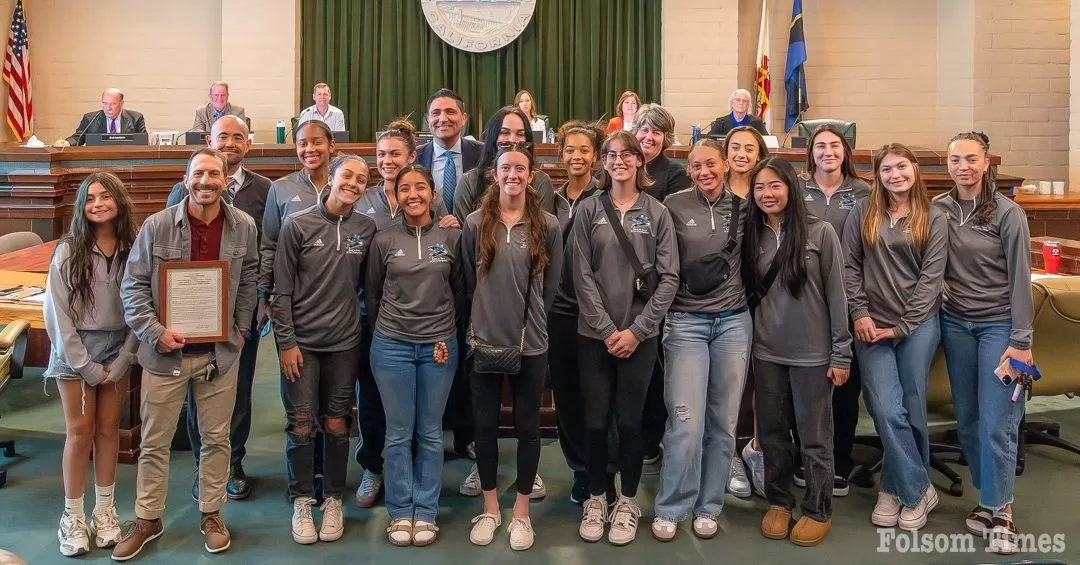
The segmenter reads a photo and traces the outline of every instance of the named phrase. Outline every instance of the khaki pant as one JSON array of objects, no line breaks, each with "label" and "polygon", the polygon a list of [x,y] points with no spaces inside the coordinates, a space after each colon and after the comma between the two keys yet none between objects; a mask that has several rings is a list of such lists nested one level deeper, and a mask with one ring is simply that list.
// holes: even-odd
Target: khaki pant
[{"label": "khaki pant", "polygon": [[199,473],[200,512],[214,512],[220,510],[226,499],[226,485],[229,477],[230,455],[230,423],[235,402],[237,374],[239,363],[234,363],[229,371],[208,382],[203,379],[209,359],[207,354],[184,355],[179,376],[145,373],[141,385],[141,401],[142,437],[136,484],[136,517],[147,520],[160,519],[163,515],[166,501],[172,440],[177,428],[177,421],[190,384],[197,408],[201,441]]}]

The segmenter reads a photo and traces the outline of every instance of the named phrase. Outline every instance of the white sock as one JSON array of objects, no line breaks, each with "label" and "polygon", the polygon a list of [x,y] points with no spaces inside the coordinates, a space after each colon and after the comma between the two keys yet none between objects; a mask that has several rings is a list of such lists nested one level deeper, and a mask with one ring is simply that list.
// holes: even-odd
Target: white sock
[{"label": "white sock", "polygon": [[76,516],[84,516],[84,497],[82,496],[76,499],[71,499],[65,498],[65,510],[69,515]]},{"label": "white sock", "polygon": [[104,486],[95,485],[96,502],[95,509],[102,509],[112,507],[114,506],[114,499],[113,497],[115,484]]}]

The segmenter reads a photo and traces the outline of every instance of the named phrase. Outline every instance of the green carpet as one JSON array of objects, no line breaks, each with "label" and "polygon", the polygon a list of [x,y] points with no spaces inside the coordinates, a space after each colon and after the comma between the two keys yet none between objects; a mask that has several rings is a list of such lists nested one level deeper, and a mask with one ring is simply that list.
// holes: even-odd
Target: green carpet
[{"label": "green carpet", "polygon": [[[231,550],[215,557],[205,553],[198,527],[198,509],[189,496],[193,478],[190,453],[174,453],[164,535],[132,562],[157,564],[246,563],[262,565],[311,562],[362,564],[471,564],[500,563],[576,565],[599,563],[670,565],[686,563],[793,564],[881,563],[976,564],[1010,560],[983,552],[983,540],[973,540],[975,553],[900,553],[897,548],[910,548],[910,535],[880,553],[881,536],[868,521],[877,491],[852,487],[851,495],[834,500],[833,528],[826,542],[815,548],[799,548],[786,541],[770,541],[759,535],[758,526],[767,506],[762,499],[740,500],[729,496],[721,522],[721,533],[711,541],[697,540],[684,522],[674,543],[655,542],[649,530],[658,475],[645,475],[638,499],[644,512],[636,541],[627,547],[583,543],[576,535],[580,509],[567,501],[571,478],[556,442],[544,442],[540,471],[550,495],[532,506],[532,520],[538,536],[534,548],[518,554],[509,549],[504,526],[492,545],[481,549],[468,543],[469,520],[480,511],[481,501],[457,495],[457,486],[469,470],[469,460],[450,460],[445,467],[437,544],[427,548],[394,548],[385,541],[386,513],[382,506],[369,511],[346,506],[346,535],[339,542],[300,546],[291,541],[289,526],[291,507],[285,499],[284,424],[272,347],[262,347],[254,395],[255,415],[245,468],[258,482],[252,499],[227,504],[223,512],[234,538]],[[0,396],[0,438],[15,438],[19,457],[0,460],[9,473],[8,485],[0,491],[0,548],[16,553],[32,564],[72,563],[57,550],[56,527],[63,503],[60,469],[64,430],[57,393],[51,384],[45,397],[38,371],[12,383]],[[1052,558],[1080,564],[1080,456],[1045,446],[1028,449],[1026,472],[1017,479],[1015,520],[1022,533],[1058,535],[1060,552],[1021,554],[1012,559]],[[921,535],[931,535],[930,544],[947,541],[947,534],[964,534],[963,516],[978,501],[964,467],[958,467],[965,481],[965,495],[958,499],[941,492],[941,501]],[[1080,443],[1080,410],[1071,409],[1080,402],[1060,397],[1033,401],[1030,413],[1062,423],[1063,437]],[[135,466],[121,465],[118,474],[117,502],[122,521],[133,517]],[[499,476],[506,522],[513,499],[513,441],[504,441]],[[79,561],[110,563],[108,550],[93,550]],[[359,481],[359,466],[350,465],[348,486],[354,490]],[[865,413],[859,433],[872,433],[872,425]],[[93,507],[93,487],[87,490],[87,511]],[[940,474],[932,477],[940,489],[947,486]],[[871,455],[860,449],[858,457]]]}]

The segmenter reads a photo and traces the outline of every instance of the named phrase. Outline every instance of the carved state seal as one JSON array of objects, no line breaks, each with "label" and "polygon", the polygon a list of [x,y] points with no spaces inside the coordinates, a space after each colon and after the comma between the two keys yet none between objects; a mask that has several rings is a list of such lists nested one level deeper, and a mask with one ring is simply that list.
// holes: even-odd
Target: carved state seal
[{"label": "carved state seal", "polygon": [[524,31],[531,19],[535,8],[536,0],[420,0],[426,20],[434,32],[449,45],[465,51],[481,53],[496,50],[512,42]]}]

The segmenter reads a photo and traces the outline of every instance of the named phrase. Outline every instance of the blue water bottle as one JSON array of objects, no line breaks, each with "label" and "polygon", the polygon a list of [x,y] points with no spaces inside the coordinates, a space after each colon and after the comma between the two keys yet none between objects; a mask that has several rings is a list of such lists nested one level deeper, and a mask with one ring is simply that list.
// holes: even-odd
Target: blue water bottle
[{"label": "blue water bottle", "polygon": [[697,124],[692,125],[692,146],[697,144],[701,137],[701,127]]}]

